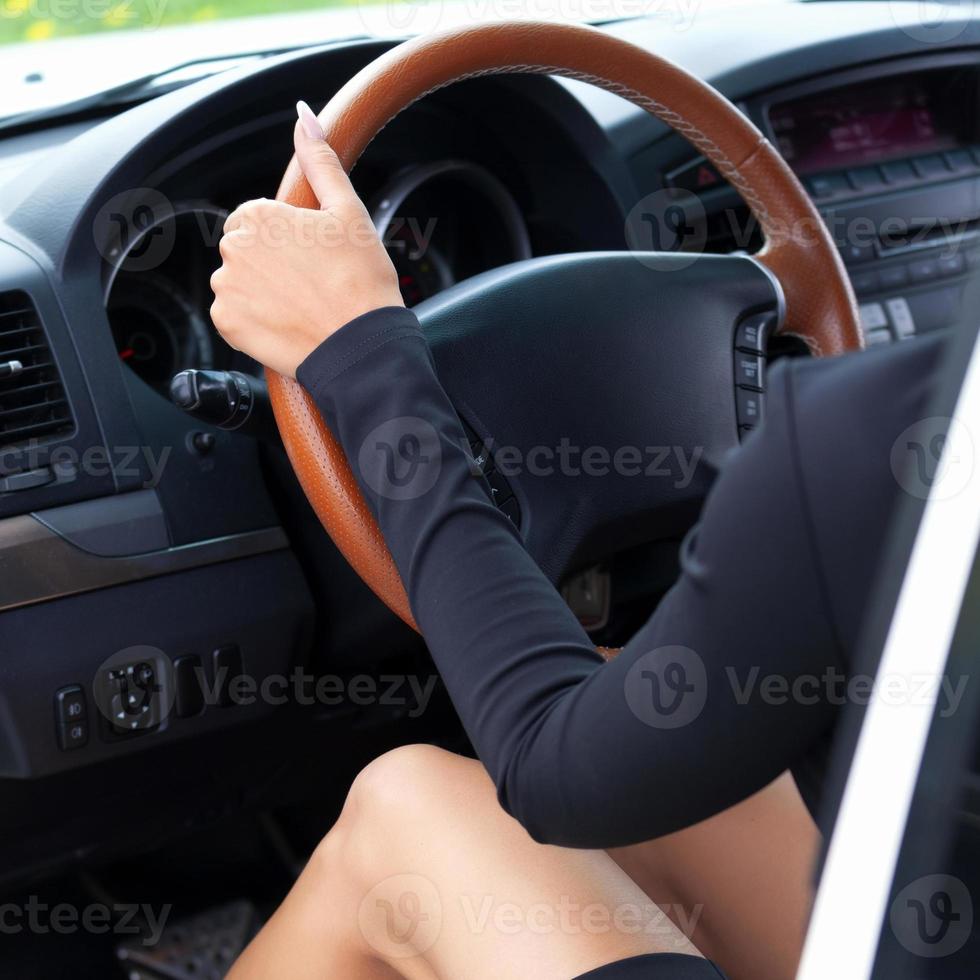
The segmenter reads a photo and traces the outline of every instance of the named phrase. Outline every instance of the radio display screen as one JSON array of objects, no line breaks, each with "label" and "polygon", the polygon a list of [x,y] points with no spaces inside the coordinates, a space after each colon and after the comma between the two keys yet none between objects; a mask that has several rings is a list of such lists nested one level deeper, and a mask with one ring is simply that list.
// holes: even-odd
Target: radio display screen
[{"label": "radio display screen", "polygon": [[954,149],[974,142],[977,138],[978,72],[973,67],[922,72],[863,83],[771,106],[768,119],[778,148],[791,167],[800,175],[878,163],[885,161]]}]

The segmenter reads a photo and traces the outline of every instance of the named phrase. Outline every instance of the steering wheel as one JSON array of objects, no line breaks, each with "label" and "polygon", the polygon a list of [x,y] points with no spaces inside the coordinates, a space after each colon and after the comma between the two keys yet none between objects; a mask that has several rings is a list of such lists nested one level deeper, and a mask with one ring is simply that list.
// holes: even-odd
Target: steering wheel
[{"label": "steering wheel", "polygon": [[[736,329],[767,312],[773,329],[802,338],[814,356],[834,355],[863,346],[854,296],[836,248],[810,199],[787,165],[755,126],[718,92],[671,62],[592,28],[544,23],[502,23],[456,29],[413,39],[393,49],[355,75],[319,115],[324,132],[348,173],[372,139],[397,114],[426,95],[460,80],[509,72],[560,75],[585,81],[628,99],[671,127],[708,158],[744,199],[764,233],[765,245],[754,257],[631,252],[584,253],[527,260],[467,280],[415,308],[430,343],[439,376],[462,418],[481,440],[515,448],[529,464],[537,447],[578,446],[581,464],[510,477],[525,545],[553,581],[596,542],[625,544],[644,522],[654,528],[703,497],[720,457],[738,442]],[[362,579],[406,624],[415,625],[402,582],[341,447],[302,388],[291,379],[266,372],[275,415],[292,466],[325,529]],[[293,158],[276,197],[294,206],[317,209],[320,205]],[[587,447],[605,447],[606,468],[598,481],[583,469]],[[632,449],[630,467],[609,465],[612,446]],[[687,465],[670,466],[666,456],[681,447],[691,447]]]}]

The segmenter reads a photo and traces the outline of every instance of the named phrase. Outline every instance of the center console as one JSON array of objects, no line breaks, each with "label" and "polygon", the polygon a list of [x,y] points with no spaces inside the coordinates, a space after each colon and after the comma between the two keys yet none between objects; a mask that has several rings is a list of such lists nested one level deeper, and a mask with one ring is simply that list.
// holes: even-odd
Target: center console
[{"label": "center console", "polygon": [[[868,345],[892,342],[954,324],[961,309],[965,284],[980,265],[980,61],[976,54],[949,54],[926,59],[899,60],[834,74],[745,100],[740,106],[767,135],[806,186],[838,246],[860,304],[862,323]],[[759,241],[758,230],[735,192],[704,157],[686,160],[665,174],[666,186],[695,195],[709,225],[708,248],[719,252],[751,247]]]},{"label": "center console", "polygon": [[946,325],[954,318],[962,282],[980,262],[978,181],[980,177],[980,64],[954,62],[907,71],[895,66],[890,74],[850,80],[843,88],[838,78],[830,88],[808,86],[784,93],[761,109],[772,139],[788,163],[802,179],[827,220],[861,301],[862,322],[869,344],[885,343]]}]

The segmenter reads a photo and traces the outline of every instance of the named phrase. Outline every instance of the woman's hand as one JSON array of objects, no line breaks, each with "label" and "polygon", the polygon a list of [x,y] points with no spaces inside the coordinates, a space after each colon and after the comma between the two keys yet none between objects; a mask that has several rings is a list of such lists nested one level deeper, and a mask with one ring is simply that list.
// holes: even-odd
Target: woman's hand
[{"label": "woman's hand", "polygon": [[210,278],[215,297],[211,310],[212,321],[224,339],[233,347],[280,373],[294,378],[298,365],[325,339],[355,317],[384,306],[403,306],[397,275],[366,210],[356,194],[334,151],[327,145],[316,117],[305,103],[300,102],[294,135],[295,151],[303,171],[322,207],[318,212],[264,199],[241,204],[226,220],[220,246],[222,265]]}]

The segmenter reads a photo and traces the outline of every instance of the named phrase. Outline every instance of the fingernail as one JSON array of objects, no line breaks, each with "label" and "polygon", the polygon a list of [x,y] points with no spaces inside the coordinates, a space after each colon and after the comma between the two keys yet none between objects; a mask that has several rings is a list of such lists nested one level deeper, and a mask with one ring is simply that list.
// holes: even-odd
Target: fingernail
[{"label": "fingernail", "polygon": [[300,122],[307,136],[312,139],[320,140],[324,140],[324,133],[313,111],[305,101],[299,100],[296,105],[297,114]]}]

